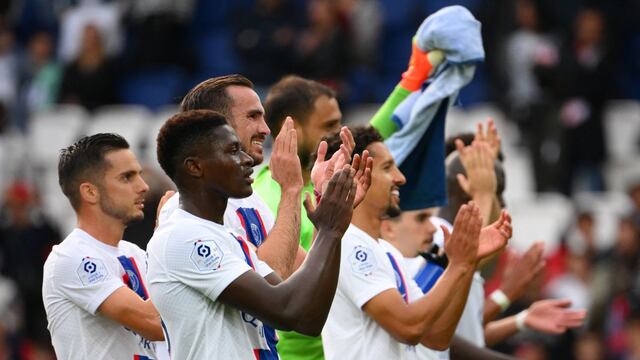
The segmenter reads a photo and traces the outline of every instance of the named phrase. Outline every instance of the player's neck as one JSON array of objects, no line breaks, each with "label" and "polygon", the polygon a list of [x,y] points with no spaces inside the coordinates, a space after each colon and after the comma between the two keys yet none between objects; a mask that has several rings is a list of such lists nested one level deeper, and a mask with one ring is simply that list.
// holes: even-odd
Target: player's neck
[{"label": "player's neck", "polygon": [[366,233],[377,241],[381,236],[380,230],[381,224],[381,215],[378,211],[366,206],[362,206],[366,204],[361,204],[354,210],[351,222],[360,229]]},{"label": "player's neck", "polygon": [[181,193],[180,202],[180,208],[198,217],[223,225],[223,217],[227,206],[228,198],[220,196],[207,196],[207,194],[187,194]]},{"label": "player's neck", "polygon": [[111,246],[117,247],[119,242],[122,238],[124,232],[125,226],[122,221],[106,215],[99,216],[98,214],[90,213],[78,215],[78,220],[77,227],[90,235],[99,241]]}]

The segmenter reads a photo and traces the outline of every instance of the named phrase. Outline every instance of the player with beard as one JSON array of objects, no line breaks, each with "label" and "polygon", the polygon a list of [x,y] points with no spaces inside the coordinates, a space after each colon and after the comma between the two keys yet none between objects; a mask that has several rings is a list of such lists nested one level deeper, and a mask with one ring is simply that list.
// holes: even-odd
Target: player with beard
[{"label": "player with beard", "polygon": [[43,298],[53,345],[59,359],[158,359],[162,352],[153,341],[164,340],[158,312],[149,299],[144,281],[146,273],[146,259],[144,251],[135,245],[121,239],[127,223],[143,218],[144,197],[149,188],[141,176],[142,169],[126,140],[116,134],[96,134],[81,139],[61,152],[58,168],[60,185],[75,211],[78,219],[77,226],[61,244],[54,246],[44,265]]},{"label": "player with beard", "polygon": [[340,241],[350,221],[356,192],[355,171],[348,165],[333,174],[322,200],[315,209],[307,202],[307,210],[318,231],[316,240],[304,263],[296,273],[284,281],[248,247],[245,239],[238,237],[223,224],[228,197],[243,198],[252,194],[252,160],[242,149],[238,139],[222,114],[204,109],[178,113],[164,124],[157,137],[157,156],[162,168],[176,184],[181,194],[180,208],[158,227],[148,246],[149,288],[162,316],[172,356],[179,359],[278,359],[277,353],[259,351],[259,345],[264,342],[263,322],[277,328],[294,330],[311,335],[318,335],[325,322],[335,292],[340,261]]},{"label": "player with beard", "polygon": [[[477,206],[472,202],[461,207],[455,221],[457,227],[453,234],[446,233],[445,249],[449,255],[449,265],[432,290],[424,296],[413,280],[406,276],[407,272],[403,265],[401,254],[389,244],[380,239],[380,226],[383,218],[399,214],[399,187],[405,183],[405,179],[395,163],[378,132],[372,128],[356,128],[351,130],[355,140],[355,152],[368,150],[373,159],[372,179],[370,188],[359,207],[354,210],[352,222],[342,241],[341,269],[336,294],[323,335],[324,355],[329,359],[347,358],[352,359],[387,358],[402,359],[415,356],[415,345],[420,344],[435,349],[444,349],[448,346],[465,303],[474,269],[479,260],[494,252],[496,247],[503,246],[511,235],[510,219],[505,212],[496,223],[481,229],[482,220]],[[338,136],[328,139],[328,155],[337,150]]]}]

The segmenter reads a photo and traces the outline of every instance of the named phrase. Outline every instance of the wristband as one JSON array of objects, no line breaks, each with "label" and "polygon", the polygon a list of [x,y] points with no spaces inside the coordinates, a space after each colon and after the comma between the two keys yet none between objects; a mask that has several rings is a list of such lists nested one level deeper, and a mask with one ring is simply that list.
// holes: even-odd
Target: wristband
[{"label": "wristband", "polygon": [[500,307],[503,312],[510,306],[510,301],[509,299],[503,291],[499,289],[493,291],[490,296],[490,299],[494,302]]},{"label": "wristband", "polygon": [[515,320],[516,326],[519,331],[524,331],[527,327],[525,323],[526,318],[528,314],[528,310],[524,310],[519,313],[515,316]]}]

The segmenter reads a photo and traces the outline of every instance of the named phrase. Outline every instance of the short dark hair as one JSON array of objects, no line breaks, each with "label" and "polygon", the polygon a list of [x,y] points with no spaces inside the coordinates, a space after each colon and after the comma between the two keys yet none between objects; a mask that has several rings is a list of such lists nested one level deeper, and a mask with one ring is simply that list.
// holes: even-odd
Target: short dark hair
[{"label": "short dark hair", "polygon": [[322,96],[326,96],[329,98],[336,98],[336,94],[334,90],[318,82],[293,75],[290,75],[283,78],[271,87],[264,103],[266,121],[273,134],[278,134],[287,115],[291,116],[297,121],[301,123],[305,123],[315,107],[315,101]]},{"label": "short dark hair", "polygon": [[180,111],[199,110],[214,110],[228,117],[232,116],[230,110],[233,105],[233,98],[227,92],[227,87],[235,85],[247,87],[253,89],[254,85],[250,80],[243,76],[238,74],[232,74],[208,79],[200,83],[190,90],[184,97],[180,105]]},{"label": "short dark hair", "polygon": [[[355,146],[351,156],[355,154],[360,154],[371,144],[377,142],[384,142],[384,139],[376,129],[370,126],[357,126],[355,127],[349,127],[355,142]],[[326,157],[329,158],[339,149],[342,142],[339,132],[335,134],[322,139],[328,143],[328,148]],[[312,164],[315,162],[316,154],[315,152],[312,157]]]},{"label": "short dark hair", "polygon": [[159,163],[166,174],[178,185],[176,181],[176,173],[179,166],[183,163],[185,158],[193,155],[195,148],[199,146],[204,142],[209,142],[212,132],[219,127],[223,125],[227,125],[227,120],[221,113],[210,110],[193,110],[176,114],[166,121],[160,130],[157,139],[157,158]]},{"label": "short dark hair", "polygon": [[85,136],[72,145],[60,151],[58,170],[59,184],[63,192],[70,202],[73,208],[77,210],[80,204],[79,185],[83,182],[89,180],[96,181],[96,175],[103,173],[107,164],[105,161],[105,155],[109,152],[124,149],[129,149],[129,144],[122,136],[111,133],[100,133],[90,136]]}]

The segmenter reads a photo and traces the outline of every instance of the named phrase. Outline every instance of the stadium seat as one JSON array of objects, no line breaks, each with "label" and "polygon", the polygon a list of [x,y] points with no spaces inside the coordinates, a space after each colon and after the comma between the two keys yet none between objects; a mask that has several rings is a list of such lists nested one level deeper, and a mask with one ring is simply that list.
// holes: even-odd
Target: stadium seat
[{"label": "stadium seat", "polygon": [[93,117],[89,122],[85,130],[85,135],[90,135],[103,132],[114,132],[124,137],[130,144],[131,148],[137,156],[139,155],[142,147],[142,142],[146,133],[149,129],[148,119],[151,117],[151,113],[144,107],[132,105],[116,105],[112,106],[106,106],[98,109]]},{"label": "stadium seat", "polygon": [[522,199],[507,201],[507,208],[512,216],[514,233],[509,245],[519,252],[525,252],[534,242],[541,241],[545,242],[545,253],[549,254],[554,253],[558,246],[563,235],[572,221],[574,212],[572,204],[570,200],[561,195],[550,193],[545,193],[526,199]]},{"label": "stadium seat", "polygon": [[198,45],[197,50],[198,55],[199,70],[211,77],[237,72],[239,68],[239,64],[232,46],[232,41],[230,32],[226,31],[215,31],[208,32],[200,36],[197,41]]},{"label": "stadium seat", "polygon": [[149,118],[145,133],[144,140],[143,138],[144,149],[140,154],[139,160],[144,163],[144,165],[159,169],[160,169],[156,153],[156,141],[158,133],[163,124],[172,116],[178,112],[179,108],[176,106],[167,106],[160,110],[155,114]]},{"label": "stadium seat", "polygon": [[619,219],[627,214],[631,211],[632,207],[631,201],[625,193],[612,191],[603,193],[587,192],[582,192],[573,196],[576,209],[580,212],[590,212],[594,214],[596,230],[597,247],[601,250],[605,249],[613,245],[616,236]]},{"label": "stadium seat", "polygon": [[617,161],[625,162],[632,159],[640,154],[640,102],[632,100],[617,100],[608,102],[605,112],[604,125],[609,155],[612,160]]},{"label": "stadium seat", "polygon": [[30,119],[27,142],[29,150],[29,156],[37,168],[56,166],[60,149],[70,145],[79,137],[89,115],[84,108],[76,105],[57,105],[47,110],[37,113]]},{"label": "stadium seat", "polygon": [[120,96],[124,104],[133,104],[142,105],[154,111],[168,104],[176,103],[179,96],[182,91],[185,75],[184,71],[177,67],[160,67],[162,68],[148,69],[130,74],[122,81],[120,88]]}]

